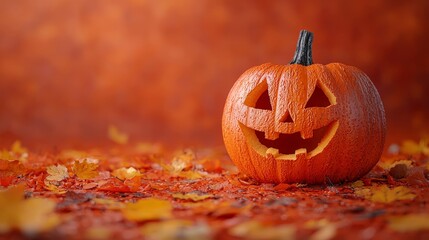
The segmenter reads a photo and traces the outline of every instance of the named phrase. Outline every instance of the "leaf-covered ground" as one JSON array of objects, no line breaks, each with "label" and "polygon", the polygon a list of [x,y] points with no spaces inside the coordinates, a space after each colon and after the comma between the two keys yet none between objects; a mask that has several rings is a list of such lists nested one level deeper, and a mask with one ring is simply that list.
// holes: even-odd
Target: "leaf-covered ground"
[{"label": "leaf-covered ground", "polygon": [[86,150],[68,149],[53,150],[49,152],[32,152],[17,141],[11,147],[0,152],[0,238],[9,239],[33,238],[48,239],[147,239],[387,239],[429,239],[429,143],[423,140],[419,142],[406,141],[400,145],[392,145],[376,167],[361,180],[351,183],[310,186],[302,184],[261,184],[240,174],[222,149],[182,149],[175,151],[163,149],[160,145],[148,143],[127,144],[127,136],[112,128],[109,132],[111,139],[117,143],[116,147]]}]

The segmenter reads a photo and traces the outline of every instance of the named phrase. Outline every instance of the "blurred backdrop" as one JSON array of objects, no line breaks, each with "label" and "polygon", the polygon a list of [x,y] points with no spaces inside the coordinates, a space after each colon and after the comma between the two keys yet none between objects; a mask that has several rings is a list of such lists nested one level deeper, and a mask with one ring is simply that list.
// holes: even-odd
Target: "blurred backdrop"
[{"label": "blurred backdrop", "polygon": [[221,118],[224,101],[233,83],[249,67],[268,62],[286,64],[292,59],[299,31],[304,28],[314,32],[313,58],[316,63],[340,62],[358,67],[369,75],[379,90],[386,108],[388,123],[388,143],[405,138],[416,138],[428,133],[429,113],[429,85],[428,30],[429,0],[402,1],[382,0],[360,1],[267,1],[151,0],[113,1],[104,0],[80,1],[47,1],[21,0],[0,2],[0,138],[3,145],[19,139],[27,145],[76,143],[97,145],[105,142],[108,126],[113,125],[130,135],[130,139],[153,141],[160,141],[166,144],[222,145]]}]

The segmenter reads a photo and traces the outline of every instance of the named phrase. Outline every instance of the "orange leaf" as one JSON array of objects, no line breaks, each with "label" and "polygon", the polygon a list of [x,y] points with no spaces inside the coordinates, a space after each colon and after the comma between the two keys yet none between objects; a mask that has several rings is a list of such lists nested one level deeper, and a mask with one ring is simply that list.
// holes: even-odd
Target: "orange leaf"
[{"label": "orange leaf", "polygon": [[389,223],[389,227],[394,230],[400,232],[408,232],[425,230],[429,230],[429,215],[427,214],[411,214],[407,215],[394,217],[392,217],[388,219]]},{"label": "orange leaf", "polygon": [[141,176],[141,175],[140,171],[135,169],[136,168],[131,167],[127,168],[124,167],[117,169],[112,172],[112,175],[116,177],[121,180],[130,179],[131,179],[137,176]]},{"label": "orange leaf", "polygon": [[121,144],[126,144],[128,141],[128,136],[127,134],[120,131],[118,129],[116,126],[111,125],[108,129],[108,135],[109,139],[116,143]]},{"label": "orange leaf", "polygon": [[359,196],[363,197],[373,202],[385,203],[389,203],[400,200],[410,200],[414,199],[416,195],[412,193],[411,192],[409,188],[403,186],[399,186],[392,189],[391,189],[386,185],[382,185],[380,186],[372,186],[368,188],[359,188],[355,189],[355,193]]},{"label": "orange leaf", "polygon": [[168,218],[172,217],[172,207],[169,201],[153,198],[148,198],[140,200],[135,203],[128,203],[122,211],[125,218],[131,221],[139,221],[154,220]]},{"label": "orange leaf", "polygon": [[98,172],[95,170],[98,168],[98,164],[94,163],[89,163],[87,159],[85,159],[81,162],[79,161],[75,161],[73,167],[73,171],[76,176],[81,179],[90,179],[94,178],[98,176]]},{"label": "orange leaf", "polygon": [[4,233],[14,229],[22,231],[28,234],[32,234],[49,230],[59,224],[59,217],[54,212],[56,204],[53,200],[41,198],[36,198],[24,199],[24,186],[19,185],[0,192],[0,233]]},{"label": "orange leaf", "polygon": [[195,193],[188,193],[184,194],[180,193],[179,193],[172,194],[172,196],[177,199],[188,200],[194,201],[195,202],[204,200],[209,198],[213,198],[213,195],[209,194],[204,194],[200,195]]},{"label": "orange leaf", "polygon": [[246,239],[295,239],[295,235],[296,229],[293,225],[287,225],[267,226],[255,220],[251,220],[246,222],[239,224],[231,228],[229,231],[230,234],[236,237],[240,237]]}]

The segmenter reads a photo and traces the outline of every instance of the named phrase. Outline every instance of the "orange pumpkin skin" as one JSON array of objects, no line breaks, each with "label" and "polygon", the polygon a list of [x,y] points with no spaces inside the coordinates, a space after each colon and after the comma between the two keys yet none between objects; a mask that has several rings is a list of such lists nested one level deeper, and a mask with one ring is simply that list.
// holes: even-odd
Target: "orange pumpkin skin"
[{"label": "orange pumpkin skin", "polygon": [[265,64],[249,69],[239,78],[230,91],[225,104],[222,121],[222,127],[224,142],[229,155],[240,171],[262,182],[310,183],[315,184],[356,180],[370,171],[378,161],[381,155],[385,139],[386,123],[383,105],[377,90],[366,74],[356,68],[339,63],[332,63],[327,65],[313,64],[306,66],[298,64],[283,65]]}]

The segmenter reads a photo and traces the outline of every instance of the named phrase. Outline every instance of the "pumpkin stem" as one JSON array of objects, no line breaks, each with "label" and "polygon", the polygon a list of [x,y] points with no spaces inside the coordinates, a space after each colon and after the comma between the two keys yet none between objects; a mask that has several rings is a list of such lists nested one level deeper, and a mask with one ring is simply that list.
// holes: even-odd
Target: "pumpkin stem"
[{"label": "pumpkin stem", "polygon": [[313,33],[306,30],[301,30],[296,49],[294,57],[290,64],[300,64],[306,66],[313,64],[312,59],[312,47]]}]

